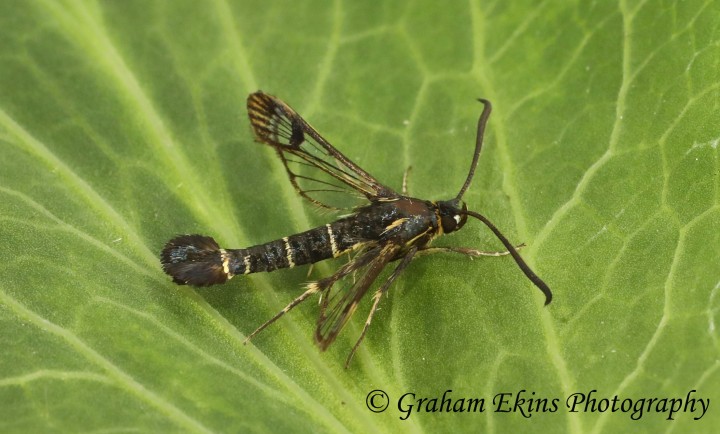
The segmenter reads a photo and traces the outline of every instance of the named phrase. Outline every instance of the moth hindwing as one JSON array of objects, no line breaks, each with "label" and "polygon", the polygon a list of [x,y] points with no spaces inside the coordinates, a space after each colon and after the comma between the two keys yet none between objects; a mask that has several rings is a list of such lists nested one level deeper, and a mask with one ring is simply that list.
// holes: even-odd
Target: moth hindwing
[{"label": "moth hindwing", "polygon": [[[353,253],[353,258],[328,277],[307,284],[305,291],[279,312],[246,337],[246,342],[280,317],[311,296],[317,294],[322,298],[314,339],[324,351],[337,337],[367,293],[373,293],[370,311],[358,340],[346,359],[346,368],[362,341],[384,294],[415,257],[436,253],[459,253],[470,256],[497,256],[510,254],[524,273],[545,294],[545,305],[551,301],[552,293],[545,283],[528,267],[515,248],[486,217],[468,209],[462,199],[474,176],[491,107],[489,101],[483,100],[484,109],[478,122],[475,150],[465,182],[457,195],[450,200],[432,201],[409,197],[405,191],[399,193],[383,184],[336,149],[288,105],[274,96],[258,91],[247,98],[248,115],[257,141],[274,149],[285,169],[291,184],[300,196],[319,207],[334,210],[344,210],[350,213],[335,221],[297,234],[242,249],[222,249],[211,237],[199,235],[181,235],[167,242],[161,254],[162,269],[172,277],[175,283],[202,286],[224,283],[236,275],[263,272],[309,264]],[[439,236],[457,231],[466,224],[468,216],[476,218],[488,226],[506,247],[506,252],[485,252],[471,248],[431,247],[431,242]],[[388,278],[376,285],[377,276],[392,262],[397,262]],[[360,199],[361,206],[347,205]]]}]

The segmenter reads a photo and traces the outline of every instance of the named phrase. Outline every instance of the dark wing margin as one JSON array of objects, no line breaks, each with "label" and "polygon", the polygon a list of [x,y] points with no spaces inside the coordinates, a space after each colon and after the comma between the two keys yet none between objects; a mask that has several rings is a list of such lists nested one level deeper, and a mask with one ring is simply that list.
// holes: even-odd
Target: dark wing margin
[{"label": "dark wing margin", "polygon": [[332,146],[311,126],[289,106],[279,99],[260,90],[248,96],[247,102],[248,114],[257,140],[274,148],[278,153],[288,174],[291,184],[300,195],[314,204],[324,208],[336,210],[352,208],[343,202],[348,202],[348,196],[356,203],[358,198],[374,201],[399,197],[398,193],[382,184]]},{"label": "dark wing margin", "polygon": [[322,294],[321,310],[315,335],[316,341],[322,350],[327,349],[347,323],[355,311],[360,301],[370,288],[386,265],[390,262],[401,249],[399,245],[390,243],[383,246],[377,245],[368,248],[361,253],[352,261],[339,269],[335,274],[315,283]]}]

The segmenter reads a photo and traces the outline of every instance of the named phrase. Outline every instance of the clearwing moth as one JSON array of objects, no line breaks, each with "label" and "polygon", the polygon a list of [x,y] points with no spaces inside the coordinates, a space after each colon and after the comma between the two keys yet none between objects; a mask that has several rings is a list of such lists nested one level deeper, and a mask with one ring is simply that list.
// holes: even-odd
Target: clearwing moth
[{"label": "clearwing moth", "polygon": [[[461,199],[472,181],[482,147],[484,132],[491,110],[490,101],[479,99],[485,107],[478,121],[474,154],[466,180],[457,195],[450,200],[432,201],[409,197],[404,188],[401,194],[384,185],[336,149],[288,105],[275,97],[258,90],[246,99],[249,117],[257,141],[273,148],[285,167],[290,182],[299,195],[318,207],[334,210],[349,210],[350,214],[328,224],[266,243],[242,249],[221,249],[213,238],[200,235],[181,235],[167,242],[161,254],[163,270],[178,284],[205,286],[223,283],[237,275],[295,267],[349,254],[353,257],[332,275],[307,284],[305,291],[279,312],[246,337],[245,343],[273,322],[312,295],[320,292],[320,312],[314,338],[324,351],[336,338],[384,268],[392,262],[399,261],[388,278],[374,290],[371,309],[359,338],[346,359],[347,367],[365,335],[383,295],[413,259],[422,255],[443,252],[453,252],[471,256],[497,256],[509,253],[523,272],[545,295],[545,306],[551,302],[552,291],[528,266],[505,236],[484,216],[468,209]],[[505,246],[508,252],[483,252],[472,248],[430,247],[431,241],[438,236],[457,231],[465,225],[468,216],[476,218],[485,224]],[[360,206],[349,207],[342,202],[359,196],[364,203]]]}]

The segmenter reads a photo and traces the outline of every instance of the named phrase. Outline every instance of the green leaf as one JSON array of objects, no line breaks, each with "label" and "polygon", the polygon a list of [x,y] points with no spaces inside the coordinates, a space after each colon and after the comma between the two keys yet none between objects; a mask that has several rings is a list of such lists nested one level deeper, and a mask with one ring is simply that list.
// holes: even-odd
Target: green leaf
[{"label": "green leaf", "polygon": [[[361,2],[141,2],[41,1],[0,4],[0,347],[0,429],[4,432],[140,431],[145,432],[628,432],[715,432],[720,424],[720,338],[720,161],[720,4],[696,0],[655,2],[386,2],[374,7]],[[157,252],[176,233],[207,233],[229,248],[254,245],[330,222],[334,216],[317,214],[295,194],[273,152],[253,142],[244,107],[247,93],[261,89],[287,101],[343,152],[383,182],[399,189],[404,171],[410,165],[410,194],[434,200],[454,197],[468,170],[480,104],[474,98],[487,97],[495,106],[477,175],[465,198],[471,208],[489,216],[514,243],[527,243],[521,254],[554,291],[554,303],[543,308],[543,297],[508,257],[476,260],[446,255],[418,259],[392,287],[348,371],[342,365],[366,321],[369,298],[327,353],[319,352],[313,341],[317,304],[304,303],[244,346],[244,337],[299,294],[307,268],[238,278],[225,285],[203,289],[176,286],[161,271]],[[712,403],[700,421],[699,405],[669,417],[655,401],[636,422],[632,411],[568,411],[566,398],[595,390],[596,399],[685,398],[689,392]],[[501,244],[479,223],[472,220],[463,230],[434,243],[499,251]],[[430,412],[432,401],[448,390],[453,399],[485,398],[483,413]],[[381,414],[368,411],[365,397],[376,388],[388,393],[391,407]],[[493,411],[503,397],[512,406],[523,389],[526,413]],[[311,280],[330,274],[337,262],[314,267]],[[409,417],[397,407],[404,393],[403,407],[415,402]]]}]

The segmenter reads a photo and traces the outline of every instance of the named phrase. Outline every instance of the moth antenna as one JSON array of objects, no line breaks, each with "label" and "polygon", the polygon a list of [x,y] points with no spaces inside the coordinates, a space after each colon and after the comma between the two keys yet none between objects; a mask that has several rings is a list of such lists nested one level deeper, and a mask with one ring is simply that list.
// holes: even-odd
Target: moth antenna
[{"label": "moth antenna", "polygon": [[484,223],[496,236],[504,245],[516,262],[519,267],[528,278],[530,280],[542,291],[546,298],[544,305],[548,305],[552,300],[552,292],[545,282],[536,275],[525,262],[514,247],[500,231],[496,228],[494,224],[485,217],[479,213],[467,210],[458,210],[458,213],[465,214],[476,218]]},{"label": "moth antenna", "polygon": [[231,276],[224,261],[222,250],[213,238],[200,235],[181,235],[167,242],[161,253],[161,259],[163,270],[172,277],[174,282],[182,285],[187,284],[195,286],[207,286],[226,282]]},{"label": "moth antenna", "polygon": [[492,109],[490,101],[481,98],[477,100],[484,104],[484,109],[478,121],[475,150],[469,173],[464,184],[455,199],[456,201],[460,200],[469,186],[474,176],[474,173],[478,164],[480,152],[482,147],[486,125]]}]

